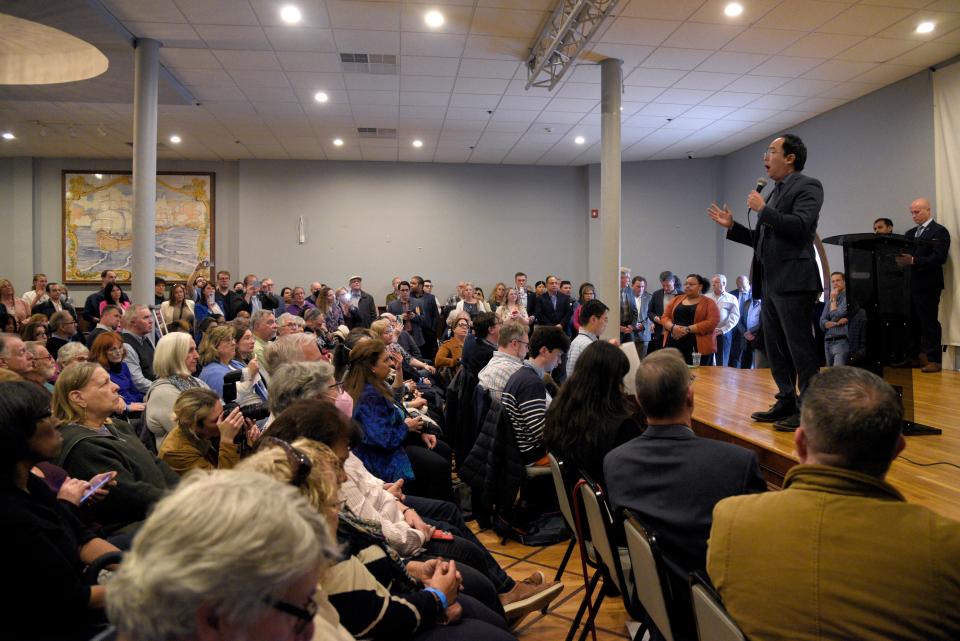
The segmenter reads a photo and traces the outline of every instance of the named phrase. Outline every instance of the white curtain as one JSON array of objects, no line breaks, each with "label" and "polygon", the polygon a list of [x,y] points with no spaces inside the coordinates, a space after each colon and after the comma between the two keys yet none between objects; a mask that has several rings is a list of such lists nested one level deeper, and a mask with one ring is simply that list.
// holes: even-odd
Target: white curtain
[{"label": "white curtain", "polygon": [[935,168],[937,195],[935,214],[936,220],[947,228],[951,236],[950,256],[944,267],[945,285],[941,301],[940,318],[943,328],[943,343],[952,346],[960,346],[960,293],[957,289],[960,284],[960,202],[960,64],[956,63],[933,72],[933,93],[935,140]]}]

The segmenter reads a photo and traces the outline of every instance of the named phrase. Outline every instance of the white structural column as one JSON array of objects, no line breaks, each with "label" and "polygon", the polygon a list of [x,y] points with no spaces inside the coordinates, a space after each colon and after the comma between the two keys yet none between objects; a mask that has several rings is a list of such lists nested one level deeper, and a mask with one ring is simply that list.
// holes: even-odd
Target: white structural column
[{"label": "white structural column", "polygon": [[134,203],[132,271],[132,302],[142,304],[154,304],[155,245],[156,168],[159,56],[160,43],[152,39],[138,39],[135,46],[134,144],[133,151],[133,181]]},{"label": "white structural column", "polygon": [[601,339],[619,338],[619,271],[621,252],[621,127],[622,60],[606,59],[601,62],[601,191],[600,214],[602,251],[601,258],[602,271],[596,285],[604,300],[610,308],[610,321]]}]

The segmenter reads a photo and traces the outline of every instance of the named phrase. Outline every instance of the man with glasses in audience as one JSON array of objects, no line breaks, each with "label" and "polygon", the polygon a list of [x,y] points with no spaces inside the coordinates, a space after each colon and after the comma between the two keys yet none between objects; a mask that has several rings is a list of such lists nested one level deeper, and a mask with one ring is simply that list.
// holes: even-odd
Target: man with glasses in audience
[{"label": "man with glasses in audience", "polygon": [[76,340],[78,336],[77,323],[76,319],[67,311],[60,311],[55,313],[51,316],[49,326],[50,334],[46,344],[47,349],[53,357],[55,359],[60,348],[69,342]]},{"label": "man with glasses in audience", "polygon": [[124,341],[125,356],[124,361],[128,367],[135,386],[140,392],[146,394],[152,382],[156,377],[153,370],[154,345],[153,340],[153,315],[147,306],[137,304],[128,309],[124,319],[124,326],[121,335]]},{"label": "man with glasses in audience", "polygon": [[18,335],[7,333],[0,333],[0,367],[10,371],[24,378],[30,373],[33,367],[33,361],[24,343]]},{"label": "man with glasses in audience", "polygon": [[527,336],[527,328],[520,323],[506,322],[500,329],[497,342],[498,350],[492,354],[490,361],[480,371],[478,375],[479,383],[490,392],[492,398],[500,399],[502,391],[508,380],[523,364],[523,360],[527,354],[529,340]]}]

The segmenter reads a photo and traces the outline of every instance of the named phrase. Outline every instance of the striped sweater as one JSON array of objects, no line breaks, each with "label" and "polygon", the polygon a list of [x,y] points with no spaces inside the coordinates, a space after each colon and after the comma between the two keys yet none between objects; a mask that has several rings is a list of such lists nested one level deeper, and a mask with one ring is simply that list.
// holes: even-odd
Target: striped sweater
[{"label": "striped sweater", "polygon": [[551,400],[543,380],[543,375],[527,361],[506,383],[501,396],[501,401],[507,413],[521,457],[525,465],[529,465],[541,459],[546,453],[543,437],[543,432],[546,412]]}]

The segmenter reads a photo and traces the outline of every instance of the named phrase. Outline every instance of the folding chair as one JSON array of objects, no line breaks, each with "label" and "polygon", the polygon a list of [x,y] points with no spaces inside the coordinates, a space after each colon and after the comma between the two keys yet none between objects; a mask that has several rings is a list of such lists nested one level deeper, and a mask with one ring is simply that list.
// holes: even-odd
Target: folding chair
[{"label": "folding chair", "polygon": [[[549,466],[561,514],[568,528],[574,533],[567,547],[554,579],[556,581],[560,580],[578,540],[574,517],[570,499],[570,485],[567,481],[566,464],[553,453],[548,453]],[[593,554],[591,549],[587,554]]]},{"label": "folding chair", "polygon": [[746,637],[726,611],[721,602],[719,596],[708,582],[697,573],[692,573],[691,578],[691,590],[693,607],[698,635],[700,641],[746,641]]},{"label": "folding chair", "polygon": [[643,526],[634,514],[626,509],[623,522],[630,562],[630,572],[635,584],[636,596],[640,606],[645,610],[650,620],[666,641],[676,641],[674,626],[671,622],[671,613],[673,609],[673,601],[672,592],[662,557],[654,535]]}]

